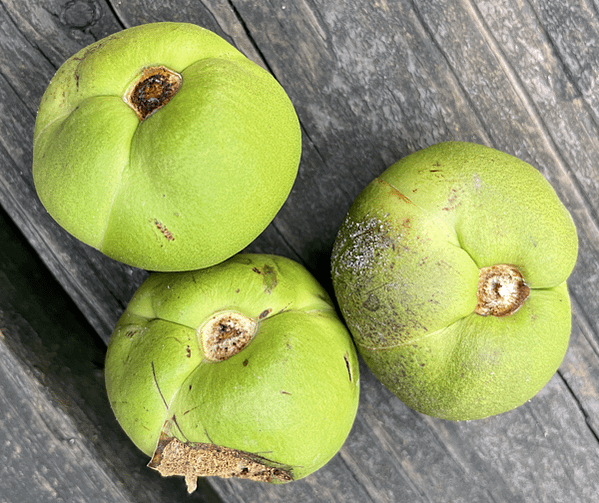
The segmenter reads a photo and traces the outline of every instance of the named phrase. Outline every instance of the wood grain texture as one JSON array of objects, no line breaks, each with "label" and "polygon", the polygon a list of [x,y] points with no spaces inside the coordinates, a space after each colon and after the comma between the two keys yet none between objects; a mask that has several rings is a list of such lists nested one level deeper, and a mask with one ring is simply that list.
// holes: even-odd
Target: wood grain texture
[{"label": "wood grain texture", "polygon": [[3,500],[8,501],[34,501],[88,501],[88,495],[97,494],[105,501],[115,502],[123,500],[122,490],[108,474],[96,465],[95,459],[80,442],[79,435],[73,425],[68,423],[64,414],[48,403],[40,384],[28,375],[6,346],[3,334],[0,338],[0,376],[3,384],[0,397],[2,404],[2,427],[0,431],[2,478]]},{"label": "wood grain texture", "polygon": [[[35,194],[31,174],[31,141],[37,106],[50,77],[67,57],[95,40],[129,26],[163,20],[194,22],[219,33],[276,76],[291,97],[301,121],[304,147],[299,175],[289,198],[274,221],[247,250],[282,254],[304,263],[330,291],[329,258],[336,232],[351,202],[370,181],[394,161],[418,149],[445,140],[474,141],[492,146],[530,162],[549,180],[574,217],[579,233],[579,259],[569,283],[573,306],[573,328],[569,350],[557,374],[534,399],[514,411],[484,420],[455,423],[427,417],[410,410],[380,385],[363,365],[361,402],[356,423],[343,449],[326,467],[303,480],[277,487],[236,480],[209,480],[204,498],[212,498],[210,487],[226,502],[555,502],[590,502],[599,494],[599,174],[599,9],[593,0],[293,0],[170,0],[163,2],[84,0],[0,0],[0,203],[39,258],[29,268],[47,268],[60,286],[51,294],[73,310],[68,321],[38,293],[37,308],[21,311],[27,302],[18,279],[1,289],[0,370],[12,369],[19,380],[7,380],[0,403],[23,403],[10,409],[11,417],[32,418],[36,433],[20,442],[9,419],[0,426],[0,440],[28,446],[41,437],[53,451],[53,465],[32,458],[2,458],[8,467],[0,479],[6,501],[16,501],[17,486],[33,478],[42,494],[75,501],[85,492],[131,501],[149,477],[153,501],[168,501],[168,492],[183,491],[181,481],[154,480],[110,414],[101,384],[103,346],[127,301],[148,273],[118,264],[66,235],[46,213]],[[66,357],[58,368],[49,364],[54,331],[40,344],[42,317],[64,321],[71,332],[69,344],[84,351],[86,364],[76,371]],[[57,440],[56,429],[38,421],[45,410],[78,441],[76,448]],[[78,407],[57,408],[39,386],[46,378],[66,401]],[[85,459],[85,471],[96,475],[77,483],[75,458]],[[18,399],[9,390],[24,385],[32,393]],[[0,282],[18,269],[0,269]],[[111,431],[108,443],[98,439],[99,432]],[[112,458],[116,444],[128,454]],[[130,479],[134,492],[123,488]]]}]

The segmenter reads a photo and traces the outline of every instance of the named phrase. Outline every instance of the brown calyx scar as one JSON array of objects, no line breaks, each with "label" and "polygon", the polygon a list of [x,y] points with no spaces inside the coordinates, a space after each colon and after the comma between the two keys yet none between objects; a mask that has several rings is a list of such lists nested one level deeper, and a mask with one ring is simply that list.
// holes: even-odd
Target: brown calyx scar
[{"label": "brown calyx scar", "polygon": [[515,266],[502,264],[479,268],[479,280],[477,290],[477,304],[474,312],[484,317],[489,315],[500,317],[511,315],[517,311],[528,297],[530,293],[530,288],[526,285],[520,272]]},{"label": "brown calyx scar", "polygon": [[198,328],[197,332],[198,338],[204,352],[204,357],[208,360],[215,362],[222,362],[233,356],[243,350],[253,339],[257,331],[258,325],[254,319],[235,311],[222,311],[214,314],[205,324]]}]

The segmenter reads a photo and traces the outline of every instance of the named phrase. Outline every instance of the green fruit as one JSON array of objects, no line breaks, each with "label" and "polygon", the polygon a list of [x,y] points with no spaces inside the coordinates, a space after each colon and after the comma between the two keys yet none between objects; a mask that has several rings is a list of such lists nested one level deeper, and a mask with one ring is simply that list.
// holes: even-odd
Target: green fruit
[{"label": "green fruit", "polygon": [[570,303],[566,283],[577,258],[577,233],[571,217],[548,182],[532,166],[500,151],[470,143],[453,142],[438,144],[405,157],[376,178],[355,200],[338,233],[332,256],[332,278],[339,305],[362,357],[378,379],[410,407],[427,415],[454,420],[478,419],[511,410],[533,397],[550,380],[566,353],[571,327]]},{"label": "green fruit", "polygon": [[221,264],[195,272],[153,273],[138,289],[116,327],[109,344],[105,368],[108,396],[116,416],[125,431],[140,449],[153,458],[150,464],[164,475],[185,475],[190,491],[194,489],[197,476],[238,477],[277,483],[299,479],[322,467],[341,447],[349,433],[356,414],[359,395],[359,372],[357,356],[349,333],[337,315],[326,292],[306,269],[292,260],[270,255],[239,254]]},{"label": "green fruit", "polygon": [[113,258],[133,266],[160,271],[192,270],[221,262],[244,248],[266,228],[287,198],[296,177],[301,152],[301,133],[295,110],[284,90],[271,75],[215,34],[190,23],[154,23],[127,29],[86,47],[66,61],[57,72],[42,98],[35,126],[33,168],[35,186],[42,203],[57,222],[77,238]]}]

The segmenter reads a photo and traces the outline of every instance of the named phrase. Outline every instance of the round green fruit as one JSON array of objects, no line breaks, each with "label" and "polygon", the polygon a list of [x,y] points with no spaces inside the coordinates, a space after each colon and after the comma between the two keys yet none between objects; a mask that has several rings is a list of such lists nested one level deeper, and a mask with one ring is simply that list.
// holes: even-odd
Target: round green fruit
[{"label": "round green fruit", "polygon": [[72,235],[116,260],[148,270],[169,271],[191,270],[216,264],[242,250],[266,228],[287,198],[297,174],[301,149],[301,133],[294,107],[277,80],[214,33],[188,23],[154,23],[127,29],[86,47],[65,62],[49,84],[39,107],[34,136],[33,177],[40,200],[53,218]]},{"label": "round green fruit", "polygon": [[184,475],[191,493],[199,476],[237,477],[282,484],[302,478],[326,464],[339,450],[350,432],[357,410],[359,395],[359,370],[357,356],[350,334],[338,317],[326,292],[306,269],[290,259],[269,255],[239,254],[216,266],[192,272],[153,273],[138,289],[118,323],[109,343],[105,371],[108,396],[116,417],[133,442],[152,459],[149,465],[165,475]]},{"label": "round green fruit", "polygon": [[471,143],[450,142],[434,145],[403,158],[374,180],[354,201],[339,231],[332,255],[332,279],[340,308],[363,358],[378,379],[411,408],[428,415],[453,420],[479,419],[511,410],[533,397],[550,379],[565,356],[571,328],[571,313],[566,281],[576,263],[577,237],[573,220],[548,182],[529,164],[496,150]]}]

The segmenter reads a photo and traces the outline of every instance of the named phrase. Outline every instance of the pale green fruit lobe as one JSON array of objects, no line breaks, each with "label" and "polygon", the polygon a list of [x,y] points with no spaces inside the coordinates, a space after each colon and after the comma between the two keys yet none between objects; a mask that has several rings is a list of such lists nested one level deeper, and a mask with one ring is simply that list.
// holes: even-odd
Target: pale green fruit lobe
[{"label": "pale green fruit lobe", "polygon": [[[218,36],[195,25],[180,23],[155,23],[127,29],[90,45],[66,61],[56,73],[44,95],[39,108],[34,135],[33,177],[40,200],[56,221],[77,238],[117,260],[146,269],[165,271],[190,270],[219,263],[245,247],[271,222],[289,194],[297,173],[301,149],[300,126],[292,104],[277,80]],[[141,114],[132,106],[143,101]]]},{"label": "pale green fruit lobe", "polygon": [[407,156],[386,170],[357,197],[341,227],[333,250],[332,273],[334,288],[342,312],[362,356],[375,375],[407,405],[428,415],[456,420],[481,418],[511,410],[534,396],[547,383],[563,359],[568,343],[571,326],[570,304],[566,283],[577,258],[577,236],[573,220],[548,182],[532,166],[497,150],[470,143],[451,142],[435,145]]},{"label": "pale green fruit lobe", "polygon": [[[359,373],[357,357],[350,334],[337,316],[327,293],[303,267],[289,259],[267,255],[241,254],[223,263],[200,271],[177,273],[154,273],[141,285],[117,325],[110,341],[106,362],[106,384],[111,405],[121,425],[137,446],[153,458],[152,465],[165,474],[185,475],[192,489],[197,476],[235,476],[277,483],[300,479],[323,466],[342,446],[354,422],[359,396]],[[185,454],[185,459],[166,459],[177,449]]]}]

